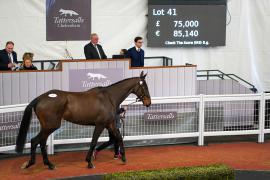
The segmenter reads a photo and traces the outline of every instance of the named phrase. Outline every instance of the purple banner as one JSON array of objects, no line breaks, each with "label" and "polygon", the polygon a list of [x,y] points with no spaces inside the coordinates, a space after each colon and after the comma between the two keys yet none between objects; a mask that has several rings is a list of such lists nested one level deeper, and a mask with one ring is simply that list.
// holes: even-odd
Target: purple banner
[{"label": "purple banner", "polygon": [[89,40],[91,31],[91,0],[46,0],[46,41],[57,41],[78,40]]},{"label": "purple banner", "polygon": [[118,69],[89,69],[73,70],[69,70],[69,90],[72,91],[78,92],[85,91],[98,86],[108,86],[123,79],[123,69],[116,68]]}]

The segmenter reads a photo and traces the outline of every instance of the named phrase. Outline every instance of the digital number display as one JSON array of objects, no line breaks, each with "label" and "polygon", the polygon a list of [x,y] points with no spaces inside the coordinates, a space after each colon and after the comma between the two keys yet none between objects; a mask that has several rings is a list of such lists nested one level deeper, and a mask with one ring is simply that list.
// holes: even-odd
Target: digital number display
[{"label": "digital number display", "polygon": [[200,47],[221,46],[225,46],[226,34],[226,5],[211,5],[149,5],[148,14],[148,32],[147,34],[148,42],[147,46],[152,47],[191,47],[195,46]]}]

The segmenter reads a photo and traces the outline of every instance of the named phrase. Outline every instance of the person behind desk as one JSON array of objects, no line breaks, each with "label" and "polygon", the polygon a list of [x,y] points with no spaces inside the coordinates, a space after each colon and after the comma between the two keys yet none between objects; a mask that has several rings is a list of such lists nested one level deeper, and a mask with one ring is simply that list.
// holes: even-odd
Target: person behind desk
[{"label": "person behind desk", "polygon": [[37,66],[36,68],[32,63],[34,54],[32,53],[24,53],[23,58],[23,62],[20,67],[19,70],[37,70]]},{"label": "person behind desk", "polygon": [[126,49],[121,49],[120,52],[120,54],[114,55],[113,54],[112,59],[119,59],[130,58],[128,52],[128,50]]},{"label": "person behind desk", "polygon": [[126,49],[121,49],[120,51],[120,55],[127,56],[128,56],[128,50]]},{"label": "person behind desk", "polygon": [[142,45],[143,42],[142,37],[136,37],[134,40],[135,46],[129,49],[128,52],[129,55],[131,59],[131,67],[143,67],[144,65],[144,51],[145,50],[141,49]]},{"label": "person behind desk", "polygon": [[12,70],[17,67],[18,62],[17,59],[17,54],[14,50],[13,52],[14,47],[14,43],[12,41],[8,41],[6,44],[6,45],[5,49],[1,50],[0,51],[0,70]]},{"label": "person behind desk", "polygon": [[88,44],[84,46],[84,52],[86,59],[107,59],[107,57],[103,50],[102,46],[99,43],[98,45],[99,38],[97,34],[95,33],[94,33],[90,35],[90,43],[88,43]]}]

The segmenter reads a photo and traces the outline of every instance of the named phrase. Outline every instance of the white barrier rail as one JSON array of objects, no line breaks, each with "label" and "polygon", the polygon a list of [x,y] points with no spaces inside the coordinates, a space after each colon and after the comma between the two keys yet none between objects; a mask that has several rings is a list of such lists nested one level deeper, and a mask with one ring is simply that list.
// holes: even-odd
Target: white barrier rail
[{"label": "white barrier rail", "polygon": [[[193,96],[171,97],[158,97],[152,98],[152,105],[148,108],[144,107],[139,101],[129,106],[130,102],[134,102],[134,99],[127,99],[121,105],[129,105],[126,115],[125,124],[125,141],[155,139],[166,139],[173,138],[194,137],[198,137],[198,145],[204,146],[204,137],[211,136],[246,135],[253,134],[257,134],[259,143],[264,143],[264,134],[270,133],[270,94],[238,94],[236,95],[203,95]],[[21,105],[4,106],[0,106],[0,152],[14,150],[19,124],[23,114],[24,109],[27,104],[19,104]],[[63,121],[60,129],[54,132],[49,138],[47,143],[48,147],[48,153],[54,154],[54,145],[64,144],[85,143],[90,143],[94,127],[77,125]],[[177,117],[172,119],[145,119],[145,113],[155,113],[158,112],[175,112]],[[39,122],[34,114],[28,134],[26,148],[30,147],[29,140],[39,132]],[[104,141],[108,140],[107,133],[108,132],[104,131],[98,141]]]}]

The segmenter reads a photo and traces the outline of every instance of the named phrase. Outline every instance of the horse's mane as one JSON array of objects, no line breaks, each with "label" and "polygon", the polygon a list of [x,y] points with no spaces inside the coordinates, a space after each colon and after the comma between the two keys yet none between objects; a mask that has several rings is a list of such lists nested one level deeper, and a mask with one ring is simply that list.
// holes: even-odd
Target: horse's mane
[{"label": "horse's mane", "polygon": [[95,90],[95,89],[99,90],[111,87],[118,84],[122,83],[124,81],[136,78],[140,78],[138,77],[134,77],[130,78],[127,78],[112,84],[108,86],[102,87],[104,86],[99,86],[92,88],[86,91]]},{"label": "horse's mane", "polygon": [[130,78],[124,79],[120,81],[119,81],[108,86],[106,87],[110,87],[121,83],[124,81],[136,78],[139,78],[137,77],[134,77]]}]

